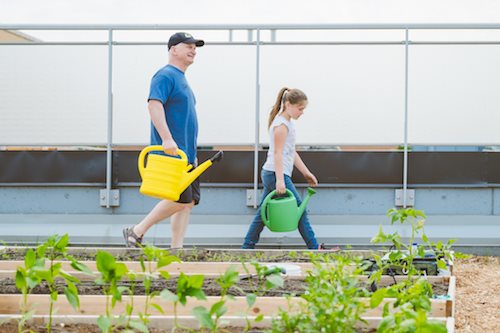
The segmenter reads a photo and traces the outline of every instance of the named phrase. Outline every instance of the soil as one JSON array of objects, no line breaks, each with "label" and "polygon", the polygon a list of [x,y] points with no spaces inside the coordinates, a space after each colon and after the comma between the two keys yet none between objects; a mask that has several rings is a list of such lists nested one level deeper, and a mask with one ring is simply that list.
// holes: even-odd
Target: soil
[{"label": "soil", "polygon": [[[281,288],[276,288],[265,292],[260,296],[271,296],[276,297],[290,295],[302,295],[306,288],[306,284],[304,280],[300,279],[284,279],[284,286]],[[237,284],[238,288],[230,287],[229,294],[235,296],[244,296],[248,293],[256,292],[259,282],[256,277],[240,280]],[[82,281],[77,287],[80,295],[102,295],[103,291],[102,286],[97,285],[91,281]],[[170,280],[153,281],[150,291],[161,291],[166,288],[175,293],[177,282],[177,278],[173,276]],[[203,286],[203,290],[207,296],[220,296],[221,290],[214,278],[205,278]],[[14,279],[9,278],[0,280],[0,294],[19,294],[19,290],[16,288]],[[435,295],[446,295],[448,291],[448,286],[441,283],[432,283],[433,287],[433,291]],[[49,290],[46,284],[44,283],[33,289],[32,294],[49,294]],[[134,287],[134,295],[144,295],[145,291],[142,283],[137,282]],[[59,294],[64,294],[64,285],[58,282],[57,287]],[[359,286],[367,291],[371,288],[366,284]],[[123,286],[130,286],[129,282],[124,281],[119,284]],[[388,285],[380,284],[377,287],[383,287]]]},{"label": "soil", "polygon": [[[279,251],[272,253],[265,251],[226,251],[194,248],[182,250],[171,251],[172,254],[178,257],[181,261],[188,262],[249,262],[253,261],[266,262],[311,262],[310,256],[311,251],[305,251],[301,250],[293,251]],[[27,248],[5,248],[0,254],[0,260],[24,260]],[[140,249],[125,249],[119,253],[113,254],[117,261],[138,261],[142,255]],[[69,248],[68,251],[76,260],[83,261],[95,261],[95,255],[98,250],[79,251]],[[322,252],[316,252],[322,255],[327,256],[340,253],[333,251],[326,251]],[[345,256],[349,251],[341,253]]]},{"label": "soil", "polygon": [[479,257],[475,256],[467,259],[457,259],[455,262],[455,269],[454,273],[457,277],[456,302],[455,321],[456,333],[500,332],[500,257]]}]

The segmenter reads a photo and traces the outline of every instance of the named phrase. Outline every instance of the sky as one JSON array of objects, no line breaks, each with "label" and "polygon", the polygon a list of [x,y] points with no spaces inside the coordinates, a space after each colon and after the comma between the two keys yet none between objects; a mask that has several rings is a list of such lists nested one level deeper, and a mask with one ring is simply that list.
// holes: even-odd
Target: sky
[{"label": "sky", "polygon": [[499,22],[500,1],[492,0],[242,0],[72,0],[0,0],[0,24],[206,24],[215,23],[219,24],[256,23],[464,23]]}]

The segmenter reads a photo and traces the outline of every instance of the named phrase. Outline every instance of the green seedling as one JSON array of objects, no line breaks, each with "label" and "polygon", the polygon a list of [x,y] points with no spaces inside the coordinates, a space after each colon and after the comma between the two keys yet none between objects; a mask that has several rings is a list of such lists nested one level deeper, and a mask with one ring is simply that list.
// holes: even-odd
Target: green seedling
[{"label": "green seedling", "polygon": [[167,281],[170,277],[169,271],[160,269],[169,265],[174,262],[180,262],[179,258],[170,254],[167,250],[161,249],[150,244],[148,244],[141,249],[143,254],[140,258],[140,262],[142,271],[146,299],[144,312],[139,312],[139,317],[145,326],[149,325],[150,307],[154,308],[158,311],[163,314],[163,311],[160,305],[154,302],[154,298],[160,294],[158,291],[152,292],[151,287],[154,279],[158,279],[159,276]]},{"label": "green seedling", "polygon": [[203,291],[202,286],[203,288],[204,275],[196,275],[188,276],[181,272],[179,277],[177,281],[177,288],[176,293],[172,293],[169,289],[164,289],[160,294],[161,298],[173,302],[174,322],[174,326],[172,332],[181,327],[178,322],[177,308],[179,304],[184,306],[187,302],[187,297],[194,297],[199,300],[206,300],[206,297]]},{"label": "green seedling", "polygon": [[96,283],[102,286],[106,299],[106,308],[105,315],[99,316],[97,323],[101,330],[108,333],[113,332],[113,318],[112,313],[117,301],[121,301],[123,292],[128,289],[125,287],[119,286],[119,282],[127,275],[128,269],[126,265],[122,263],[117,263],[114,257],[109,253],[105,251],[98,251],[96,255],[96,265],[98,270],[101,274],[100,278],[96,279]]},{"label": "green seedling", "polygon": [[39,266],[34,268],[34,274],[36,274],[41,282],[45,281],[49,289],[50,294],[49,315],[49,320],[47,324],[47,331],[50,333],[52,328],[52,324],[54,305],[58,298],[58,292],[56,283],[56,279],[62,279],[65,284],[64,291],[66,298],[70,304],[75,310],[79,309],[80,303],[76,284],[81,282],[75,277],[66,272],[62,268],[62,263],[54,261],[61,259],[67,259],[71,261],[71,266],[76,270],[91,275],[93,275],[89,268],[68,255],[67,250],[67,246],[69,243],[69,236],[66,234],[62,236],[53,235],[48,238],[46,242],[37,247],[36,253],[37,257],[44,260],[48,260],[49,268]]},{"label": "green seedling", "polygon": [[276,266],[268,266],[260,264],[259,262],[254,261],[250,263],[254,268],[256,273],[252,275],[246,264],[242,262],[243,269],[245,270],[246,274],[243,278],[249,280],[254,294],[257,296],[261,296],[267,291],[275,288],[284,286],[284,281],[281,275],[282,269]]},{"label": "green seedling", "polygon": [[24,260],[24,266],[17,267],[16,272],[16,287],[22,292],[21,313],[21,318],[18,323],[18,331],[19,333],[23,332],[25,322],[31,318],[34,313],[35,312],[28,307],[28,297],[34,287],[40,284],[41,280],[36,271],[45,267],[45,260],[43,259],[37,258],[35,251],[33,249],[29,249],[26,254]]},{"label": "green seedling", "polygon": [[215,280],[221,288],[221,293],[220,300],[213,304],[209,310],[203,306],[198,306],[193,309],[193,314],[198,320],[202,328],[208,328],[213,333],[224,331],[220,326],[221,322],[221,318],[227,311],[226,303],[228,299],[233,299],[235,298],[228,294],[228,290],[236,284],[239,280],[239,274],[236,270],[236,266],[231,266],[225,271],[226,272]]}]

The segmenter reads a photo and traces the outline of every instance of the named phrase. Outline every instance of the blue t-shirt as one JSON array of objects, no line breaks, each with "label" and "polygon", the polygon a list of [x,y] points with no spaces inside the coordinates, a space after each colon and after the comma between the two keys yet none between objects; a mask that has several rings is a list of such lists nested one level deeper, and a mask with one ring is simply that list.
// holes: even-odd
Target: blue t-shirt
[{"label": "blue t-shirt", "polygon": [[[195,107],[196,103],[195,97],[185,77],[184,72],[171,65],[166,65],[157,72],[152,78],[148,100],[159,100],[163,105],[167,124],[174,140],[180,149],[186,153],[189,163],[194,163],[196,159],[196,155],[198,128],[197,116]],[[151,145],[162,145],[162,139],[151,121]]]}]

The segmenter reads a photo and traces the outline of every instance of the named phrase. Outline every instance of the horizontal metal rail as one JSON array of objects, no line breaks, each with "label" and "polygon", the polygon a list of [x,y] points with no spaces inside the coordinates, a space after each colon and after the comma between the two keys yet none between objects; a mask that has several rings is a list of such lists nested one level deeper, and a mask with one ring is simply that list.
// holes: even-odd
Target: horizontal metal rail
[{"label": "horizontal metal rail", "polygon": [[[304,41],[284,42],[264,42],[266,41],[258,43],[262,45],[291,46],[354,46],[373,45],[378,46],[405,45],[405,41],[341,41],[319,42]],[[13,46],[34,46],[38,45],[49,46],[107,46],[110,44],[106,42],[0,42],[0,45]],[[500,45],[500,41],[409,41],[408,45]],[[167,42],[113,42],[112,46],[166,46]],[[255,46],[257,42],[238,42],[233,41],[229,42],[206,42],[206,45],[215,46],[224,46],[228,45],[235,46]]]},{"label": "horizontal metal rail", "polygon": [[13,30],[11,29],[22,30],[117,30],[173,30],[178,29],[201,30],[305,30],[402,30],[406,29],[417,30],[445,30],[468,29],[500,29],[500,23],[389,23],[364,23],[360,24],[75,24],[0,24],[0,29]]}]

